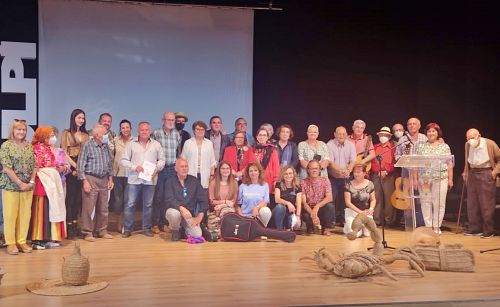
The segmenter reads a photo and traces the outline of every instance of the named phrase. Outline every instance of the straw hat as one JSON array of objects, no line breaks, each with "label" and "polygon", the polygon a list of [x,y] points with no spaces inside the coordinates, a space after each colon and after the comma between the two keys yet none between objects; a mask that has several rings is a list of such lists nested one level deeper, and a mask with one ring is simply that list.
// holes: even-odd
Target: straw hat
[{"label": "straw hat", "polygon": [[38,282],[31,283],[26,285],[26,289],[31,292],[35,294],[49,296],[67,296],[84,294],[99,291],[107,287],[109,283],[105,281],[100,281],[90,278],[86,285],[76,286],[69,285],[65,283],[61,280],[46,280]]},{"label": "straw hat", "polygon": [[184,118],[186,122],[188,122],[188,118],[184,112],[175,112],[175,118],[180,118],[180,117]]},{"label": "straw hat", "polygon": [[381,128],[379,132],[377,132],[377,135],[385,134],[386,135],[392,135],[391,132],[390,128],[385,126]]},{"label": "straw hat", "polygon": [[79,244],[76,243],[72,254],[68,257],[64,257],[64,262],[62,266],[62,280],[45,280],[38,282],[31,283],[26,286],[27,290],[35,294],[53,296],[63,296],[83,294],[102,290],[108,286],[108,282],[88,278],[90,269],[90,264],[88,258],[81,255]]}]

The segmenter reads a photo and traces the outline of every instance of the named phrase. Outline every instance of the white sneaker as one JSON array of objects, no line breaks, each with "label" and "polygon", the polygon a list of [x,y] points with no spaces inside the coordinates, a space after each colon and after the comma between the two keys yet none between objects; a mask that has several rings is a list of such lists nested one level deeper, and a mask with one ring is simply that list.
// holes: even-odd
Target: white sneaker
[{"label": "white sneaker", "polygon": [[59,243],[51,241],[50,241],[45,244],[45,248],[52,248],[59,247],[60,245]]},{"label": "white sneaker", "polygon": [[45,246],[39,243],[33,243],[32,245],[32,249],[35,250],[45,250],[46,248]]}]

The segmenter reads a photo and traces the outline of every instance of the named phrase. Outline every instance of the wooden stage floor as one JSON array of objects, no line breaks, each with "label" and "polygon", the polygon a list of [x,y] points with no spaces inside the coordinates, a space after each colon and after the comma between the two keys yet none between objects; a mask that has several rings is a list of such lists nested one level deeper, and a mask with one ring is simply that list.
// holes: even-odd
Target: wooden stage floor
[{"label": "wooden stage floor", "polygon": [[[426,272],[423,278],[408,269],[407,263],[398,262],[388,267],[400,281],[394,282],[381,275],[373,276],[360,281],[344,279],[324,273],[311,261],[299,262],[299,258],[312,254],[313,250],[324,247],[335,253],[347,253],[364,250],[373,244],[369,237],[350,242],[339,233],[330,237],[316,236],[298,236],[296,242],[290,244],[271,240],[245,243],[218,242],[193,245],[182,242],[165,241],[165,233],[151,238],[136,234],[127,239],[122,239],[116,232],[113,240],[100,239],[92,244],[79,239],[83,255],[90,256],[92,277],[111,282],[106,289],[91,294],[63,297],[38,296],[26,291],[25,284],[39,280],[60,278],[62,257],[70,254],[73,248],[73,241],[65,241],[63,247],[14,256],[7,255],[5,248],[0,250],[0,267],[7,272],[0,287],[0,306],[139,306],[162,305],[185,306],[195,305],[212,306],[272,306],[428,302],[483,300],[482,307],[500,305],[500,251],[479,254],[479,250],[500,247],[500,238],[483,239],[445,232],[441,236],[443,243],[462,243],[474,252],[476,263],[476,273]],[[386,238],[391,246],[407,246],[409,234],[398,230],[386,230]],[[476,306],[480,303],[475,301],[469,306]]]}]

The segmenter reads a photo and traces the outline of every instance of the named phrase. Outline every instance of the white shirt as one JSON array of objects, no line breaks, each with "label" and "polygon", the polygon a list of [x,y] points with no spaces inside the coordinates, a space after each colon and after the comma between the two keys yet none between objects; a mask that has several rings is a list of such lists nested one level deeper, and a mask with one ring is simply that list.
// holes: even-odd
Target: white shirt
[{"label": "white shirt", "polygon": [[480,138],[479,146],[475,148],[473,146],[469,146],[469,150],[468,159],[469,164],[472,165],[476,166],[489,162],[489,156],[488,154],[486,141],[482,138]]},{"label": "white shirt", "polygon": [[210,173],[211,168],[216,166],[216,161],[215,159],[213,145],[211,141],[205,138],[204,137],[203,142],[201,148],[201,157],[199,166],[198,164],[198,147],[194,136],[185,142],[181,155],[181,157],[188,161],[188,174],[197,177],[197,171],[199,168],[201,179],[201,184],[205,189],[208,188]]},{"label": "white shirt", "polygon": [[126,168],[126,175],[128,178],[128,184],[136,184],[155,185],[157,180],[148,181],[138,178],[139,173],[136,170],[137,166],[142,166],[145,160],[146,161],[156,164],[156,168],[157,172],[161,171],[164,167],[165,163],[165,157],[162,146],[157,140],[149,139],[145,147],[137,140],[128,142],[126,146],[120,162],[122,166]]}]

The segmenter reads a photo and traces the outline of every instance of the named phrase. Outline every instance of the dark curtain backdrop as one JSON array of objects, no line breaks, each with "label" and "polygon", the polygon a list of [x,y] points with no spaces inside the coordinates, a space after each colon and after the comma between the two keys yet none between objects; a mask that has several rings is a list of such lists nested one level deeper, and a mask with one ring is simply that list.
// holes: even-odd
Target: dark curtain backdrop
[{"label": "dark curtain backdrop", "polygon": [[327,142],[336,126],[343,125],[350,129],[354,120],[360,118],[367,122],[367,131],[373,135],[383,126],[390,126],[397,122],[405,123],[409,117],[415,116],[421,118],[422,126],[434,120],[442,127],[445,139],[456,156],[455,174],[459,175],[463,168],[465,132],[470,127],[477,127],[483,135],[499,142],[500,54],[500,23],[498,18],[497,1],[282,1],[283,12],[256,11],[255,20],[254,71],[254,100],[253,125],[256,129],[262,122],[269,122],[276,126],[288,122],[296,129],[296,142],[305,139],[307,126],[313,122],[320,127],[320,139]]}]

